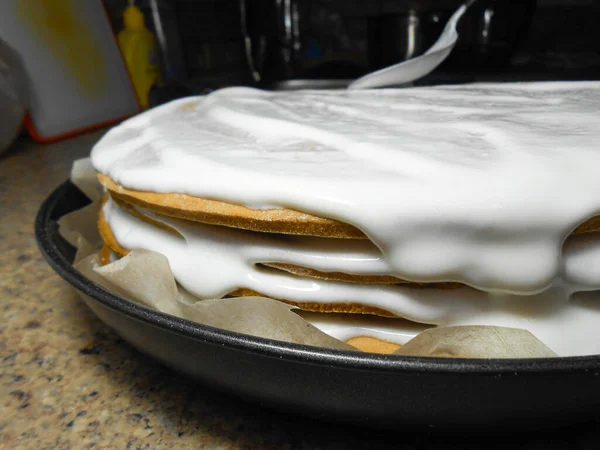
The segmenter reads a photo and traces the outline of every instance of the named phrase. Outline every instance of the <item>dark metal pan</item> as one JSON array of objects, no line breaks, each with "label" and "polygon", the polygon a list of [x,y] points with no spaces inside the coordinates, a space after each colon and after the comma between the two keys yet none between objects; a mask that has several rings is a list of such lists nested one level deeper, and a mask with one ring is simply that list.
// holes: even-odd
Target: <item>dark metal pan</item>
[{"label": "dark metal pan", "polygon": [[205,384],[267,406],[308,415],[325,420],[346,421],[361,425],[416,429],[421,427],[474,431],[501,427],[505,429],[551,427],[596,419],[600,410],[600,356],[510,360],[445,359],[391,356],[341,351],[285,343],[222,330],[184,320],[138,305],[109,292],[87,279],[71,266],[74,250],[58,233],[57,221],[61,216],[84,206],[90,201],[68,180],[58,187],[43,203],[37,215],[35,231],[40,250],[53,269],[79,291],[88,305],[101,319],[135,347],[165,364]]}]

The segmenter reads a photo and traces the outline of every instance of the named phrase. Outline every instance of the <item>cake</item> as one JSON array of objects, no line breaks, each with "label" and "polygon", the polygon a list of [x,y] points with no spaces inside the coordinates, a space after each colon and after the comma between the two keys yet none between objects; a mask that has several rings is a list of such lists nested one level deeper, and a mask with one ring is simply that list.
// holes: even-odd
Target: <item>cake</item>
[{"label": "cake", "polygon": [[[247,88],[228,88],[207,95],[178,100],[139,115],[110,130],[92,150],[92,161],[107,195],[97,224],[108,251],[120,257],[139,247],[165,254],[179,284],[200,299],[230,296],[260,295],[293,304],[305,311],[330,314],[328,321],[358,320],[356,314],[383,316],[419,324],[414,330],[443,325],[497,325],[528,329],[557,353],[562,355],[600,353],[600,297],[575,293],[600,290],[600,160],[597,112],[600,108],[600,83],[592,82],[486,84],[385,90],[268,92]],[[385,342],[378,333],[369,337]]]}]

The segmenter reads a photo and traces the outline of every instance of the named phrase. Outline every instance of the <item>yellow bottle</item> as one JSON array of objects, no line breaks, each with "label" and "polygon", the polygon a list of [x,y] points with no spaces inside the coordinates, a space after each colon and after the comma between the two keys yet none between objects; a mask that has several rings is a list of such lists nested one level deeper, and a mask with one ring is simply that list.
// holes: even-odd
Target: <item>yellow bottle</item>
[{"label": "yellow bottle", "polygon": [[148,98],[151,87],[159,82],[160,76],[160,71],[158,57],[159,54],[156,40],[152,32],[145,27],[143,14],[138,7],[134,5],[134,0],[129,0],[129,5],[124,11],[123,15],[124,29],[119,32],[117,36],[117,41],[127,68],[129,72],[139,103],[142,108],[147,108],[149,103]]}]

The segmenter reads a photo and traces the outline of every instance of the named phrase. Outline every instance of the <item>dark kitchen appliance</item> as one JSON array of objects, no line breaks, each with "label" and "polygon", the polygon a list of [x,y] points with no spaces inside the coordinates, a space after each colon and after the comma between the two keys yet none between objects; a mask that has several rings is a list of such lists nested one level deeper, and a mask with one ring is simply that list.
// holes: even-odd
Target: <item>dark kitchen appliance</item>
[{"label": "dark kitchen appliance", "polygon": [[[231,85],[252,85],[265,88],[336,88],[345,87],[350,80],[371,71],[421,54],[435,41],[449,16],[461,4],[461,0],[138,0],[149,26],[161,40],[167,83],[162,96],[156,96],[156,102]],[[600,79],[600,0],[477,0],[459,24],[460,37],[451,57],[431,74],[415,83],[420,85],[480,81],[555,80]],[[121,0],[103,0],[113,6],[111,17],[118,17]]]}]

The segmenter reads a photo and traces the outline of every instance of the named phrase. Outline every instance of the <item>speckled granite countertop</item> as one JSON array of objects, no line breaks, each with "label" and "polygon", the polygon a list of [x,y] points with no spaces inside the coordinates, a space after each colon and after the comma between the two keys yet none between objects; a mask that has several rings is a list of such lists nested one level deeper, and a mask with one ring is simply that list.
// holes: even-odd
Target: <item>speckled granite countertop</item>
[{"label": "speckled granite countertop", "polygon": [[599,426],[589,426],[560,435],[546,432],[542,434],[492,437],[442,436],[431,434],[394,434],[315,422],[308,419],[273,412],[213,392],[163,367],[132,349],[90,312],[67,283],[57,276],[45,262],[37,249],[33,232],[34,217],[41,202],[68,175],[72,161],[87,154],[102,132],[96,132],[44,147],[24,138],[20,140],[0,158],[0,449],[62,449],[97,448],[160,449],[175,448],[260,449],[281,448],[296,449],[395,448],[398,444],[405,449],[507,449],[595,448],[600,440]]}]

